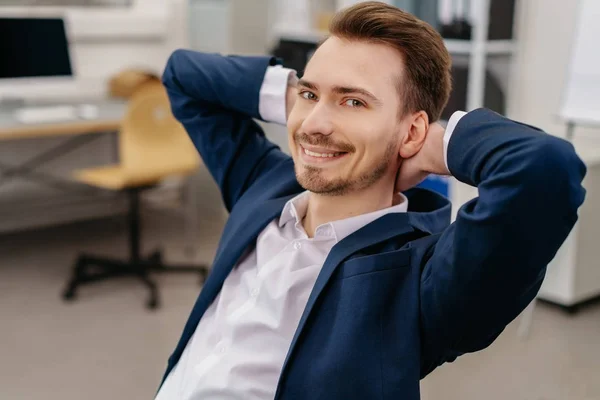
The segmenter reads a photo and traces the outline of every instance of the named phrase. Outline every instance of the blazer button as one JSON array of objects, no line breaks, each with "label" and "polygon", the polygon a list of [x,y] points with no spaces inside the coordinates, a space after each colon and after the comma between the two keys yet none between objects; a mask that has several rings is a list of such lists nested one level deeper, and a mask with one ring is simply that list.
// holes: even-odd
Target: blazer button
[{"label": "blazer button", "polygon": [[302,246],[300,242],[295,242],[293,246],[295,247],[293,248],[297,250],[301,249]]}]

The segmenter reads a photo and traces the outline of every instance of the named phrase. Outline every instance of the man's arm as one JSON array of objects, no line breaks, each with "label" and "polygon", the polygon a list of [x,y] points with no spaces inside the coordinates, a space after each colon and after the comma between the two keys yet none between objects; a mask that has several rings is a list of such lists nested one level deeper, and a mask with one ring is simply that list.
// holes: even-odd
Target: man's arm
[{"label": "man's arm", "polygon": [[219,186],[227,209],[231,210],[241,196],[261,174],[272,169],[288,158],[276,145],[266,139],[262,130],[252,118],[262,119],[259,110],[259,95],[267,67],[275,65],[275,59],[268,57],[254,57],[224,56],[177,49],[170,57],[163,74],[163,82],[169,95],[174,116],[183,124],[200,154],[206,166]]},{"label": "man's arm", "polygon": [[[476,351],[488,346],[535,296],[541,285],[547,264],[551,261],[576,222],[578,208],[584,200],[585,191],[581,185],[586,169],[570,143],[500,116],[488,110],[476,110],[462,117],[453,132],[448,144],[448,167],[453,176],[465,183],[478,187],[479,197],[462,206],[455,221],[441,236],[424,267],[421,279],[422,377],[437,366],[463,353]],[[430,139],[438,144],[427,147],[436,151],[421,158],[433,160],[434,168],[422,167],[429,172],[443,173],[445,168],[442,149],[443,132],[435,131]]]}]

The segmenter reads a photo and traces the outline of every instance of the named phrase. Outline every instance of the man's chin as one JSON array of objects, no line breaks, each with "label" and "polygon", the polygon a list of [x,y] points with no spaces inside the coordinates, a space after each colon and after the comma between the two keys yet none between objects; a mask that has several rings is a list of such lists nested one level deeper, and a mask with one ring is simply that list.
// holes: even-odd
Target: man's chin
[{"label": "man's chin", "polygon": [[316,173],[318,171],[304,171],[299,174],[297,172],[297,179],[299,184],[306,190],[316,194],[324,195],[337,196],[342,195],[348,192],[350,188],[350,183],[340,180],[323,178],[322,174]]}]

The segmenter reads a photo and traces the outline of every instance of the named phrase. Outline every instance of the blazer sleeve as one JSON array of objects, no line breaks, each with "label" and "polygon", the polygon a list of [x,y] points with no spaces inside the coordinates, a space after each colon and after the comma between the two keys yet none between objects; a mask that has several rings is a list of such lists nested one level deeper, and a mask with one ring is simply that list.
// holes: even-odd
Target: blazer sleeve
[{"label": "blazer sleeve", "polygon": [[163,74],[162,80],[170,99],[173,114],[182,123],[200,154],[205,165],[219,186],[226,207],[230,211],[242,195],[263,173],[274,168],[289,157],[279,150],[278,146],[266,139],[263,130],[252,118],[260,119],[259,111],[259,93],[267,67],[276,64],[276,59],[269,57],[225,56],[179,49],[175,51],[169,58]]},{"label": "blazer sleeve", "polygon": [[553,258],[576,222],[578,207],[583,203],[585,191],[581,184],[587,170],[570,143],[531,127],[510,120],[488,110],[480,109],[467,114],[459,121],[448,146],[448,165],[453,176],[463,182],[478,188],[479,196],[461,207],[454,222],[440,237],[423,267],[420,292],[421,302],[422,354],[421,374],[422,378],[443,362],[453,360],[463,353],[476,351],[487,347],[518,314],[533,300],[541,285],[547,265]]}]

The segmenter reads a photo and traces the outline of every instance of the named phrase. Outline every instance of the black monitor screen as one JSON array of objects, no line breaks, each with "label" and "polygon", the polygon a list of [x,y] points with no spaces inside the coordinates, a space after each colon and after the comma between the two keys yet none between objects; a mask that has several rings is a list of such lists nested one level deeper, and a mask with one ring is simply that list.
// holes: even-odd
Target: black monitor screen
[{"label": "black monitor screen", "polygon": [[0,79],[12,78],[68,76],[72,75],[68,44],[63,20],[59,18],[0,18]]}]

